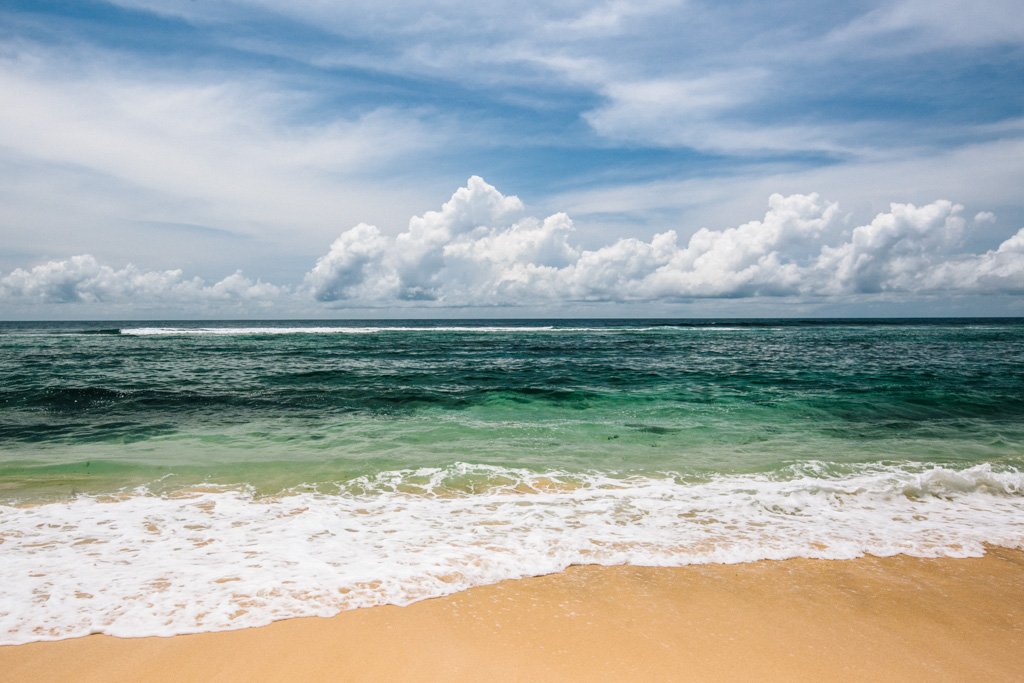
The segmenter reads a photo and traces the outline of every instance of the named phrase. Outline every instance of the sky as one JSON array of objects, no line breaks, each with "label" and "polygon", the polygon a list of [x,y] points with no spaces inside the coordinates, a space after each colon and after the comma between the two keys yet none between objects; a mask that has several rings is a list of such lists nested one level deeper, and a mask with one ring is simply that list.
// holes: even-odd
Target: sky
[{"label": "sky", "polygon": [[948,0],[720,2],[657,0],[493,3],[293,0],[6,0],[0,7],[0,319],[587,317],[1024,316],[1024,28],[1018,0]]}]

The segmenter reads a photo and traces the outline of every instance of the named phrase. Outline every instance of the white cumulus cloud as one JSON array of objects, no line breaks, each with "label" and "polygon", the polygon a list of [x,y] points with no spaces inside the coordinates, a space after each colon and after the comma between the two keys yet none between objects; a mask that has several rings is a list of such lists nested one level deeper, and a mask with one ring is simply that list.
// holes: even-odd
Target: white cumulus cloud
[{"label": "white cumulus cloud", "polygon": [[129,304],[145,306],[206,302],[219,304],[234,302],[256,303],[276,299],[284,294],[285,290],[272,284],[251,280],[237,272],[211,285],[198,278],[184,278],[182,270],[142,271],[132,265],[116,270],[87,254],[42,264],[27,270],[20,268],[0,277],[0,299],[21,303],[51,304],[74,303],[99,304]]},{"label": "white cumulus cloud", "polygon": [[516,196],[505,196],[475,175],[442,208],[411,219],[407,231],[390,237],[374,226],[361,224],[343,233],[306,276],[306,285],[318,300],[372,304],[420,300],[450,306],[541,304],[574,301],[677,301],[704,298],[869,296],[884,293],[1015,293],[1024,290],[1024,230],[984,254],[965,254],[960,250],[968,225],[961,205],[943,199],[921,206],[897,202],[867,224],[847,227],[837,205],[815,195],[771,195],[763,218],[725,229],[700,228],[684,241],[674,229],[657,234],[648,241],[628,238],[591,251],[572,244],[573,221],[562,212],[542,219],[525,216],[522,202]]},{"label": "white cumulus cloud", "polygon": [[835,204],[815,194],[771,195],[763,217],[732,227],[660,232],[648,239],[624,238],[591,250],[576,244],[574,222],[563,212],[542,219],[530,216],[518,197],[505,195],[475,175],[437,210],[411,218],[406,229],[395,235],[363,222],[342,233],[296,287],[270,284],[236,272],[214,283],[184,275],[182,270],[143,270],[131,265],[115,268],[85,254],[0,274],[0,302],[22,308],[43,305],[84,305],[93,309],[189,311],[193,313],[270,311],[289,315],[315,313],[324,302],[335,307],[557,307],[576,303],[677,302],[718,299],[812,301],[853,299],[866,301],[894,295],[903,300],[935,295],[1024,295],[1024,228],[982,254],[963,250],[972,228],[985,220],[966,220],[963,205],[940,199],[927,204],[896,203],[859,226]]}]

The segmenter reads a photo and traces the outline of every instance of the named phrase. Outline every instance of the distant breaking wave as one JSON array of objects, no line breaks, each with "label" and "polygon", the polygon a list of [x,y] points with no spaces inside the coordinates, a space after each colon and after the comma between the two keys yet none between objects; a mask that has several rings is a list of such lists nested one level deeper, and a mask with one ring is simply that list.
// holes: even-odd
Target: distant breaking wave
[{"label": "distant breaking wave", "polygon": [[276,497],[259,498],[250,489],[206,486],[158,496],[143,488],[112,496],[80,496],[64,502],[0,507],[5,579],[0,585],[0,645],[104,633],[119,636],[151,636],[243,628],[298,616],[329,616],[348,609],[385,604],[404,604],[502,580],[555,572],[574,564],[670,566],[793,558],[847,559],[866,554],[963,557],[983,555],[985,544],[1024,547],[1024,472],[984,464],[965,469],[915,465],[841,465],[804,463],[784,472],[685,481],[677,475],[622,476],[611,473],[542,472],[474,464],[385,472],[340,483],[304,487]]},{"label": "distant breaking wave", "polygon": [[552,326],[523,327],[483,326],[412,327],[384,326],[360,327],[323,326],[304,326],[300,327],[212,327],[202,328],[180,327],[154,327],[124,328],[120,330],[120,334],[134,336],[173,336],[196,335],[274,335],[297,334],[368,334],[385,332],[543,332],[557,329],[567,331],[581,331],[580,329],[556,328]]},{"label": "distant breaking wave", "polygon": [[723,331],[735,331],[749,328],[716,326],[654,326],[632,327],[625,326],[571,327],[546,325],[542,326],[370,326],[363,327],[319,326],[285,327],[145,327],[120,329],[120,334],[131,336],[165,336],[220,335],[229,336],[258,335],[317,334],[367,334],[412,332],[435,333],[504,333],[508,334],[525,333],[587,333],[644,332],[677,329],[709,329]]}]

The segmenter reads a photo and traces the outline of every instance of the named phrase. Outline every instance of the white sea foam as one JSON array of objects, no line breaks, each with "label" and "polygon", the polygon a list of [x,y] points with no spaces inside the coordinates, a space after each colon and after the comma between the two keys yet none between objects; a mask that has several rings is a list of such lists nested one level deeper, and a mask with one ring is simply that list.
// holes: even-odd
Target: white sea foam
[{"label": "white sea foam", "polygon": [[796,557],[844,559],[863,555],[978,556],[987,544],[1024,547],[1024,473],[982,465],[960,470],[937,467],[863,466],[840,476],[826,476],[831,467],[801,468],[786,476],[748,475],[689,482],[673,477],[621,477],[605,474],[538,473],[480,465],[458,465],[450,468],[394,472],[269,499],[238,489],[206,489],[159,497],[143,489],[115,498],[81,497],[62,503],[0,507],[0,644],[13,644],[101,632],[121,636],[164,635],[255,626],[286,617],[334,614],[345,609],[389,603],[403,604],[509,578],[553,572],[580,563],[676,566],[695,563],[730,563]]},{"label": "white sea foam", "polygon": [[333,334],[368,334],[392,332],[475,332],[479,333],[512,332],[545,332],[555,330],[553,326],[520,327],[516,326],[374,326],[359,327],[353,326],[319,326],[271,327],[209,327],[203,328],[181,327],[146,327],[121,329],[121,334],[136,336],[237,335]]},{"label": "white sea foam", "polygon": [[744,331],[752,328],[713,326],[685,327],[664,326],[644,327],[614,326],[588,327],[565,327],[549,325],[535,326],[485,326],[481,325],[455,326],[301,326],[289,327],[277,326],[255,327],[147,327],[121,328],[120,334],[132,336],[187,336],[220,335],[225,336],[309,334],[365,334],[415,332],[436,333],[523,333],[599,333],[697,330],[732,331]]}]

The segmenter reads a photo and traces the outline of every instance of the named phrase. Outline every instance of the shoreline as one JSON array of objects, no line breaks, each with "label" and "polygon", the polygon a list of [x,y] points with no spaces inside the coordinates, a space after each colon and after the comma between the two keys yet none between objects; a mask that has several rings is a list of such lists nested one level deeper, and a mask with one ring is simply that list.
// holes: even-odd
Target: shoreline
[{"label": "shoreline", "polygon": [[383,606],[348,611],[329,618],[310,617],[278,621],[264,627],[189,635],[121,639],[104,635],[0,647],[0,681],[355,680],[730,680],[1019,680],[1024,640],[1024,550],[990,547],[982,558],[865,557],[852,560],[797,559],[729,565],[692,565],[679,568],[577,565],[559,573],[477,587],[403,607]]}]

